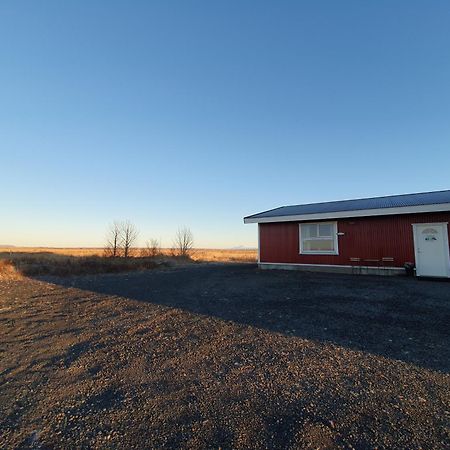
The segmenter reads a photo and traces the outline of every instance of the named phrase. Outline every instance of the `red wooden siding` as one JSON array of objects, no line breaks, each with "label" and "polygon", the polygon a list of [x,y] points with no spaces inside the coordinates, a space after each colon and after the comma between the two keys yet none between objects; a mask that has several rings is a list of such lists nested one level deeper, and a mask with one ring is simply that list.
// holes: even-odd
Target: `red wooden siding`
[{"label": "red wooden siding", "polygon": [[344,236],[338,236],[339,255],[299,255],[299,222],[260,223],[260,262],[277,263],[325,264],[336,265],[350,265],[350,257],[358,257],[364,259],[380,259],[384,257],[394,257],[394,266],[402,267],[405,262],[415,262],[412,223],[450,222],[450,212],[442,213],[429,213],[342,219],[337,219],[338,232],[343,232]]}]

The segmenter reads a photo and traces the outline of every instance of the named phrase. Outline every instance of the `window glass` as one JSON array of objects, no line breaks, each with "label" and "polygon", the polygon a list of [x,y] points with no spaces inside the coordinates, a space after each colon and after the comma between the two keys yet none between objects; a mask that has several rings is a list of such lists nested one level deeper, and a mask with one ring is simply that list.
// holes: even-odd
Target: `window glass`
[{"label": "window glass", "polygon": [[423,233],[421,234],[436,234],[438,233],[437,230],[436,230],[432,228],[427,228],[421,232]]},{"label": "window glass", "polygon": [[319,254],[324,253],[337,254],[337,227],[335,222],[329,223],[317,222],[319,223],[306,223],[300,224],[300,253],[309,253],[313,254],[315,253]]},{"label": "window glass", "polygon": [[315,239],[313,240],[307,240],[303,241],[303,250],[308,252],[313,251],[334,251],[334,241],[331,239]]},{"label": "window glass", "polygon": [[302,234],[304,238],[305,238],[317,237],[317,224],[302,224],[301,229]]},{"label": "window glass", "polygon": [[326,224],[320,224],[318,225],[319,231],[319,236],[322,237],[331,237],[333,234],[333,225],[328,223]]}]

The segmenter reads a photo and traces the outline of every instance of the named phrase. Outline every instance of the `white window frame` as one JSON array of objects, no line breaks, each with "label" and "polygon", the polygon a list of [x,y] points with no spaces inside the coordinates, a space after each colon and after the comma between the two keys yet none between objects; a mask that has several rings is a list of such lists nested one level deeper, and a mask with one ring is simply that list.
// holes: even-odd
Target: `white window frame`
[{"label": "white window frame", "polygon": [[[337,221],[327,222],[305,222],[299,224],[299,253],[307,255],[339,255],[338,242],[338,238]],[[304,250],[303,246],[303,242],[301,228],[302,230],[302,225],[324,225],[329,223],[333,228],[332,236],[312,238],[305,238],[311,240],[322,240],[328,238],[333,238],[334,246],[334,250],[330,251],[326,250],[322,251],[318,250],[308,251],[310,250]]]}]

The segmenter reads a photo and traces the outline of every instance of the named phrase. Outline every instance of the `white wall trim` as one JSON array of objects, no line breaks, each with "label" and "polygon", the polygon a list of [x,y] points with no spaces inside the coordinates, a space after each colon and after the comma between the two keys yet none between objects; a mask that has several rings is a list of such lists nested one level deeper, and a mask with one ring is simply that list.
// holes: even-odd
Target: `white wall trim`
[{"label": "white wall trim", "polygon": [[350,268],[353,266],[349,265],[323,264],[315,264],[309,263],[311,264],[305,263],[285,263],[265,262],[260,262],[261,265],[265,264],[274,265],[285,265],[300,266],[329,267],[341,267]]},{"label": "white wall trim", "polygon": [[450,212],[450,203],[444,203],[442,204],[411,206],[405,207],[383,208],[359,210],[309,214],[304,214],[287,216],[267,217],[248,217],[244,218],[244,223],[264,223],[283,222],[298,221],[321,220],[343,218],[390,215],[436,212]]},{"label": "white wall trim", "polygon": [[389,275],[394,275],[396,274],[401,275],[405,274],[405,269],[402,267],[388,267],[366,266],[362,265],[360,266],[342,265],[320,264],[290,263],[281,263],[259,262],[258,267],[262,269],[287,269],[310,270],[312,271],[346,273],[351,274],[353,269],[361,269],[360,273],[365,274],[376,274],[380,275],[384,274]]},{"label": "white wall trim", "polygon": [[260,255],[261,251],[260,238],[260,226],[258,223],[258,252],[257,259],[259,265],[260,262]]}]

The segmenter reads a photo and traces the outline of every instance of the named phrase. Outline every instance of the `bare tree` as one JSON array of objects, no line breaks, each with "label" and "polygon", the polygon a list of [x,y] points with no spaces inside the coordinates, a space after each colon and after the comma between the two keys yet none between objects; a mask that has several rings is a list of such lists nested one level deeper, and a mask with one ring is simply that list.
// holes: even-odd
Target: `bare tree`
[{"label": "bare tree", "polygon": [[136,226],[129,221],[127,221],[122,223],[120,228],[121,232],[122,245],[124,258],[130,257],[130,252],[133,245],[136,241],[139,233]]},{"label": "bare tree", "polygon": [[105,255],[113,257],[118,257],[119,255],[121,244],[121,223],[115,220],[110,226],[107,234],[105,250]]},{"label": "bare tree", "polygon": [[187,257],[192,253],[194,242],[193,235],[190,229],[186,227],[182,227],[184,228],[179,228],[176,234],[173,245],[173,252],[175,255]]},{"label": "bare tree", "polygon": [[150,240],[146,242],[146,247],[141,250],[141,256],[148,257],[155,257],[161,254],[161,247],[160,242],[156,239],[150,239]]}]

